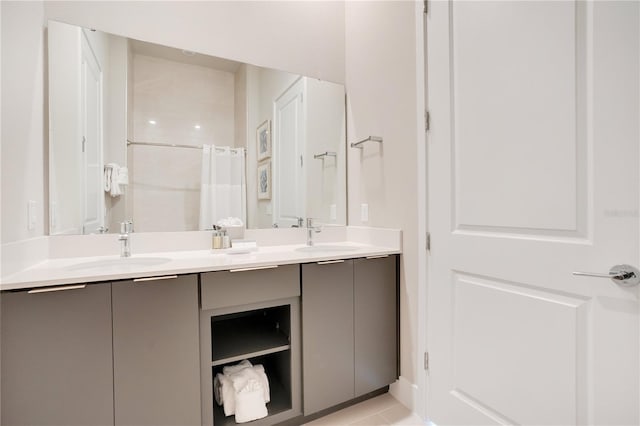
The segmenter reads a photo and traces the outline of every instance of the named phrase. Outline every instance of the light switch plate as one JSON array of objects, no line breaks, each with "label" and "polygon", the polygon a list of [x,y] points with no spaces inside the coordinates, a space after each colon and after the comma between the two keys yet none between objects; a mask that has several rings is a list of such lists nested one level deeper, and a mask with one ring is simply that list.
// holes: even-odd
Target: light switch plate
[{"label": "light switch plate", "polygon": [[364,222],[368,222],[369,217],[368,204],[364,203],[362,204],[361,205],[361,221]]}]

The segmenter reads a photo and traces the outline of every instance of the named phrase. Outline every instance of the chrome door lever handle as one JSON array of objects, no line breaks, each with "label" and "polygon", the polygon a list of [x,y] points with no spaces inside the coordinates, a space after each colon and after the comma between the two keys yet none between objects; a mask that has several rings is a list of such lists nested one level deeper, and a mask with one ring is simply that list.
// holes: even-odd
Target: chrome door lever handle
[{"label": "chrome door lever handle", "polygon": [[629,265],[624,264],[622,265],[616,265],[611,268],[608,274],[584,272],[573,272],[573,275],[578,276],[582,276],[602,278],[609,278],[615,283],[624,286],[634,286],[640,284],[640,271],[634,267]]}]

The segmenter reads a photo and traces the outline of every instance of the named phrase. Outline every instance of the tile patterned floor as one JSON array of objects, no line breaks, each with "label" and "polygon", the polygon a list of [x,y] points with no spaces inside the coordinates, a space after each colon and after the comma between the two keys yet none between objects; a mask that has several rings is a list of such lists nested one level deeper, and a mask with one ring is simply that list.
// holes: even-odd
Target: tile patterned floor
[{"label": "tile patterned floor", "polygon": [[318,419],[306,424],[305,426],[374,426],[411,425],[416,426],[425,424],[422,420],[401,404],[389,394],[387,393]]}]

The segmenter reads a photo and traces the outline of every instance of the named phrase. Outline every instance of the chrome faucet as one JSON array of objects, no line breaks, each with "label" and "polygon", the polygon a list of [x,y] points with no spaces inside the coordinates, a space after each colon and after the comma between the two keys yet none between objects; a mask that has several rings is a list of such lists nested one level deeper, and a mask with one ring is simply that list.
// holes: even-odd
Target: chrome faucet
[{"label": "chrome faucet", "polygon": [[322,228],[321,226],[314,226],[313,221],[315,220],[311,218],[307,218],[306,222],[307,232],[307,246],[313,246],[314,244],[313,238],[313,234],[321,232]]},{"label": "chrome faucet", "polygon": [[131,257],[131,252],[130,233],[133,232],[133,225],[132,221],[125,221],[120,223],[120,234],[118,238],[121,243],[121,247],[120,254],[121,257]]}]

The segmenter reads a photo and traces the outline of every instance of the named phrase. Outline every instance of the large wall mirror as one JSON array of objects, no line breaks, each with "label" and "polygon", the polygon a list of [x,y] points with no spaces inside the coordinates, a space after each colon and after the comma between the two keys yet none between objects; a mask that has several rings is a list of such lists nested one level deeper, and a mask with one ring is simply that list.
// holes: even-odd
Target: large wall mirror
[{"label": "large wall mirror", "polygon": [[343,86],[302,76],[126,38],[50,20],[48,27],[49,59],[49,190],[51,235],[119,232],[119,222],[132,219],[136,232],[204,230],[217,223],[242,223],[248,228],[263,228],[301,226],[303,218],[312,217],[322,223],[346,225],[346,193],[345,92]]}]

